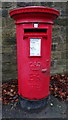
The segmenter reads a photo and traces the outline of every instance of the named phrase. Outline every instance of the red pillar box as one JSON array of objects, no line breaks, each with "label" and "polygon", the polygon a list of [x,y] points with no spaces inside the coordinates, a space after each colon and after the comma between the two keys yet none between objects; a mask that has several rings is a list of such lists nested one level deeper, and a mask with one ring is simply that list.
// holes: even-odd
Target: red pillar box
[{"label": "red pillar box", "polygon": [[49,89],[50,75],[50,63],[51,51],[52,33],[52,24],[53,24],[55,19],[59,16],[59,11],[51,8],[43,7],[24,7],[22,8],[18,8],[10,11],[10,16],[15,20],[16,28],[17,46],[17,54],[18,72],[18,93],[23,99],[23,97],[28,99],[31,100],[39,100],[48,97],[49,93]]}]

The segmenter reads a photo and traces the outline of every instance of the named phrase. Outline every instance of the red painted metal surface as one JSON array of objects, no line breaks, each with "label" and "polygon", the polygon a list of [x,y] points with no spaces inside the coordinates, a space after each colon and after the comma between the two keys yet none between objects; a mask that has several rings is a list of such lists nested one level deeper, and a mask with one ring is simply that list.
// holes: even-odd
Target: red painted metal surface
[{"label": "red painted metal surface", "polygon": [[[10,15],[15,21],[16,25],[16,29],[17,45],[17,54],[18,72],[18,94],[23,97],[30,99],[41,99],[48,96],[49,95],[49,91],[50,73],[50,61],[51,51],[52,33],[52,25],[54,21],[59,15],[59,11],[51,8],[43,7],[23,7],[25,8],[21,8],[15,9],[10,11]],[[35,27],[34,25],[35,23]]]}]

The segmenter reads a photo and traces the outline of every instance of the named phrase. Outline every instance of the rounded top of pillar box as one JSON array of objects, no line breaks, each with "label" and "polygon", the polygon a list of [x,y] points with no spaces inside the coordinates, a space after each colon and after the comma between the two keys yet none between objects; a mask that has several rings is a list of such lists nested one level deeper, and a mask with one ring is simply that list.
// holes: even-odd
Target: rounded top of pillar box
[{"label": "rounded top of pillar box", "polygon": [[51,23],[52,24],[56,18],[60,15],[60,12],[58,10],[51,8],[39,6],[33,6],[35,7],[31,6],[33,7],[22,7],[15,9],[11,10],[9,14],[10,14],[10,15],[16,22],[16,24],[21,23],[25,23],[36,22],[39,23],[37,22],[47,23]]}]

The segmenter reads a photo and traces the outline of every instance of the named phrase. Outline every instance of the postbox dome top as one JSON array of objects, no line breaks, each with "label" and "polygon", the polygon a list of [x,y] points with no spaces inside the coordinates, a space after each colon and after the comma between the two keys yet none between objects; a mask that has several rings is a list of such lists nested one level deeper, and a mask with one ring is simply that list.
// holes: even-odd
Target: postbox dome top
[{"label": "postbox dome top", "polygon": [[22,7],[15,9],[11,10],[10,13],[9,13],[12,18],[16,20],[24,18],[26,22],[26,16],[29,21],[29,16],[31,18],[32,17],[33,19],[33,15],[35,19],[36,17],[36,21],[38,19],[39,21],[38,16],[41,16],[43,20],[43,16],[45,20],[46,18],[54,20],[55,19],[60,15],[60,12],[57,10],[52,8],[40,6],[30,6],[28,7]]}]

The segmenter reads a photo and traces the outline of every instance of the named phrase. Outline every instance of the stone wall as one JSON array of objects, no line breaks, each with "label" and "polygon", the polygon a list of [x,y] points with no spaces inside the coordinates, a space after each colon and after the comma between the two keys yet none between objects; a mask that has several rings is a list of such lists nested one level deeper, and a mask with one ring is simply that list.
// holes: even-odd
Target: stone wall
[{"label": "stone wall", "polygon": [[67,18],[66,13],[66,4],[68,3],[62,2],[61,3],[55,2],[21,2],[23,3],[19,2],[18,3],[14,2],[2,2],[2,60],[3,70],[2,68],[3,72],[3,81],[7,81],[11,79],[17,79],[17,70],[16,53],[16,44],[15,29],[14,20],[10,18],[9,13],[10,10],[15,8],[29,6],[42,6],[49,7],[57,9],[61,11],[61,13],[60,17],[56,20],[54,25],[53,26],[52,43],[51,61],[51,76],[52,74],[61,73],[67,73],[68,71],[67,67],[66,69],[67,64],[68,56],[66,56],[66,52],[68,51],[66,48],[66,45],[68,45],[68,41],[66,44],[66,16]]}]

